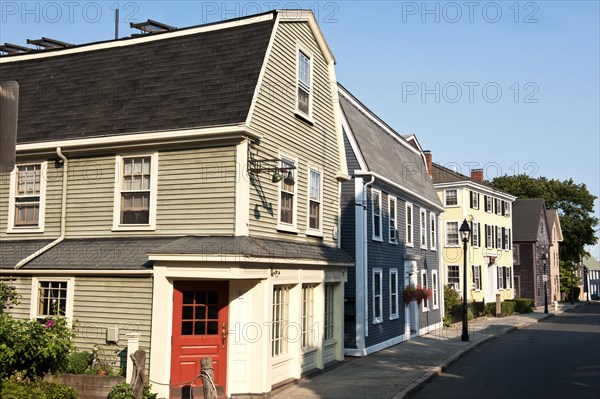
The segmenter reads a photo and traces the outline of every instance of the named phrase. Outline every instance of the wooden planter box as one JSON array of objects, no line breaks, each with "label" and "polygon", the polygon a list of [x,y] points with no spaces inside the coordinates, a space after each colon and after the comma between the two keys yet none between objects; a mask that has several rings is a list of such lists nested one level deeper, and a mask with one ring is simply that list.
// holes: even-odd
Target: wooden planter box
[{"label": "wooden planter box", "polygon": [[126,381],[124,377],[116,376],[105,376],[89,374],[63,374],[58,376],[46,375],[45,380],[64,384],[72,387],[76,389],[79,395],[80,399],[106,399],[108,394],[113,386],[114,386]]}]

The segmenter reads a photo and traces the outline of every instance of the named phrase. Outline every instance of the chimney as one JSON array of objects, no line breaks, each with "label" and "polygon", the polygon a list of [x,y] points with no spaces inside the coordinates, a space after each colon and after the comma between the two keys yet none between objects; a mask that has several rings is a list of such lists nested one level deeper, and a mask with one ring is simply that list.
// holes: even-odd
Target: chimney
[{"label": "chimney", "polygon": [[423,153],[425,157],[427,169],[428,173],[431,178],[432,175],[432,155],[431,151],[427,150],[426,149]]},{"label": "chimney", "polygon": [[471,172],[471,179],[477,182],[483,182],[483,169],[472,169]]}]

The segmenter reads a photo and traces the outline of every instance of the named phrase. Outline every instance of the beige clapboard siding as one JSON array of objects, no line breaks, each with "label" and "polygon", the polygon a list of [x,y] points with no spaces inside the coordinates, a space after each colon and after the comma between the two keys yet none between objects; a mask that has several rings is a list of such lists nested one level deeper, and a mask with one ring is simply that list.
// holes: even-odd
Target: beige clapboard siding
[{"label": "beige clapboard siding", "polygon": [[21,318],[25,319],[30,317],[31,295],[31,287],[32,279],[28,276],[19,277],[1,276],[0,281],[13,287],[16,289],[19,296],[19,304],[11,307],[7,310],[7,314],[15,318]]},{"label": "beige clapboard siding", "polygon": [[[125,361],[123,350],[127,345],[127,334],[134,332],[140,333],[140,348],[149,353],[150,347],[151,314],[152,296],[152,277],[76,277],[74,291],[74,307],[73,314],[75,338],[75,342],[79,350],[92,351],[95,345],[101,345],[105,355],[118,365]],[[116,345],[106,343],[106,332],[108,327],[119,326],[119,340]]]},{"label": "beige clapboard siding", "polygon": [[[306,240],[304,233],[307,227],[308,187],[308,167],[318,165],[324,169],[323,180],[323,241],[332,245],[331,231],[336,220],[339,206],[338,185],[335,176],[339,170],[339,156],[335,128],[334,109],[331,97],[331,88],[327,64],[307,24],[302,22],[286,22],[279,25],[258,98],[251,125],[259,130],[264,136],[260,146],[275,156],[279,151],[298,158],[299,162],[297,189],[297,226],[300,232],[297,236],[278,232],[275,227],[278,219],[278,185],[271,182],[266,174],[262,175],[260,187],[268,203],[264,206],[257,189],[251,186],[250,209],[250,234],[257,235]],[[310,126],[295,116],[296,54],[296,44],[297,40],[313,52],[313,85],[315,89],[313,101],[313,112],[314,126]],[[269,203],[272,208],[272,216],[268,210]]]}]

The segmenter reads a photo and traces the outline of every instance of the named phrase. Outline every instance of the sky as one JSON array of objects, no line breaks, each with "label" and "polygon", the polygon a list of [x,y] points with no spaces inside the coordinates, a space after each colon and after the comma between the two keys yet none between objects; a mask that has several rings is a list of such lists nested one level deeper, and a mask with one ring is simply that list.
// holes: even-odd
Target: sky
[{"label": "sky", "polygon": [[[0,1],[0,41],[26,46],[26,40],[47,37],[76,44],[114,39],[114,8],[120,8],[119,27],[120,38],[138,32],[129,28],[129,23],[152,19],[181,28],[278,9],[312,9],[337,62],[336,71],[339,81],[368,107],[401,134],[416,134],[422,146],[432,152],[434,161],[468,175],[470,168],[483,168],[486,179],[519,173],[584,183],[593,195],[600,196],[600,2],[592,1],[270,1]],[[596,217],[600,217],[600,204],[595,200]],[[600,258],[600,249],[597,245],[592,254]]]}]

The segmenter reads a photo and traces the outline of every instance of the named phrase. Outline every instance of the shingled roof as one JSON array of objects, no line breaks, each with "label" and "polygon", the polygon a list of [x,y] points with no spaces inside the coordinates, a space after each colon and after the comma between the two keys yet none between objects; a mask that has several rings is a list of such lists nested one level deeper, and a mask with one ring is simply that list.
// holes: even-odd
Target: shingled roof
[{"label": "shingled roof", "polygon": [[[405,138],[396,132],[363,105],[340,85],[341,89],[339,99],[342,110],[369,171],[376,173],[394,182],[423,197],[430,202],[441,207],[442,205],[429,177],[423,160],[416,152],[410,149],[412,145],[407,142]],[[356,104],[360,104],[360,108]]]},{"label": "shingled roof", "polygon": [[234,25],[230,27],[193,33],[181,31],[162,34],[154,40],[133,44],[119,40],[124,44],[101,49],[97,46],[81,47],[77,53],[69,49],[54,51],[46,57],[34,58],[28,55],[6,56],[0,58],[0,75],[3,80],[16,80],[20,86],[18,143],[27,143],[106,136],[132,133],[238,124],[246,121],[274,24],[273,20]]},{"label": "shingled roof", "polygon": [[546,217],[545,212],[546,208],[544,199],[538,198],[533,199],[519,199],[513,202],[512,207],[513,233],[513,241],[518,242],[522,241],[527,242],[535,242],[537,239],[539,224],[542,219],[546,222]]}]

